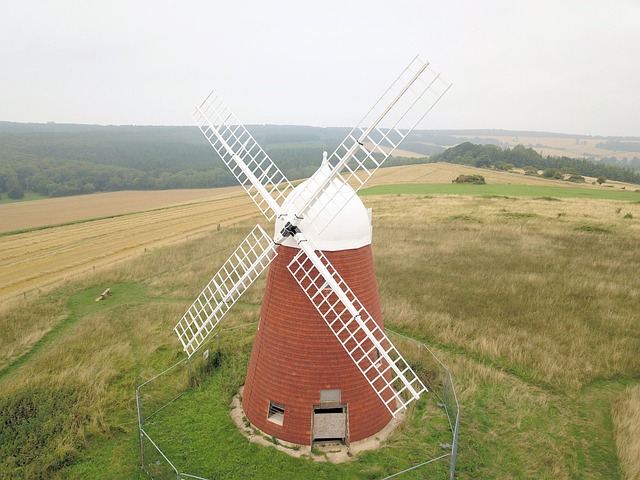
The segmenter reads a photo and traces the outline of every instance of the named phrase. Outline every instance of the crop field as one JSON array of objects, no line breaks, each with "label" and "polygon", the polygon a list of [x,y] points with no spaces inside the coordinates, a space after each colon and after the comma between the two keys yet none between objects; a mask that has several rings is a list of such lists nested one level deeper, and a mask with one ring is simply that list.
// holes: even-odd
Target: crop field
[{"label": "crop field", "polygon": [[[386,326],[428,344],[452,371],[462,407],[457,479],[530,478],[637,479],[640,475],[640,261],[640,202],[552,196],[478,195],[411,192],[408,187],[396,186],[386,194],[368,195],[362,199],[374,212],[374,259]],[[197,294],[257,220],[269,229],[244,195],[192,203],[0,237],[0,257],[3,261],[2,288],[20,274],[25,281],[6,288],[13,300],[0,307],[0,478],[147,478],[141,470],[134,388],[183,357],[172,328]],[[210,478],[267,478],[275,471],[283,478],[380,478],[415,454],[414,444],[425,439],[438,445],[441,426],[426,421],[421,429],[410,422],[393,435],[378,453],[357,455],[343,466],[292,458],[271,448],[247,444],[228,415],[230,395],[243,383],[246,353],[223,357],[221,367],[185,393],[180,412],[201,435],[192,443],[168,430],[163,441],[194,473]],[[372,180],[377,184],[424,182],[447,184],[459,173],[475,173],[463,166],[424,165],[380,170]],[[263,275],[225,320],[230,325],[256,321],[265,279]],[[482,170],[489,183],[512,187],[526,176],[496,172],[494,181]],[[114,294],[100,303],[93,300],[108,286]],[[225,445],[239,449],[242,459],[225,453]],[[415,411],[427,419],[429,408]],[[585,186],[587,190],[604,191],[601,187]],[[38,288],[38,276],[48,277]],[[562,188],[558,182],[542,183]]]},{"label": "crop field", "polygon": [[240,187],[226,187],[228,188],[149,191],[135,191],[113,192],[67,197],[54,198],[42,197],[37,201],[24,201],[0,204],[0,234],[10,232],[71,223],[86,220],[138,212],[213,198],[220,198],[235,195],[242,191]]},{"label": "crop field", "polygon": [[[0,274],[3,280],[0,286],[0,303],[20,295],[24,297],[37,296],[39,291],[62,280],[103,267],[142,253],[149,248],[176,241],[240,221],[255,215],[255,208],[246,195],[224,195],[212,198],[208,197],[196,202],[142,212],[112,216],[94,220],[80,221],[70,224],[9,235],[0,236]],[[36,207],[46,210],[51,199],[34,202]],[[105,214],[110,206],[106,205],[102,207]],[[43,213],[40,218],[47,218]]]}]

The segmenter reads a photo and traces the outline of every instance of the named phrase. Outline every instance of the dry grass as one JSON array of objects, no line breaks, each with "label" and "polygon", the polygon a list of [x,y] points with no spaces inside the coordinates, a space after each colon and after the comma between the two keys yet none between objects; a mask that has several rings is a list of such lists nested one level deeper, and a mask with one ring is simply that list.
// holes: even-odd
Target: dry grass
[{"label": "dry grass", "polygon": [[616,445],[617,453],[621,463],[621,469],[623,474],[623,478],[627,480],[634,480],[640,478],[640,385],[628,388],[624,395],[615,402],[612,407],[612,414],[616,439]]},{"label": "dry grass", "polygon": [[[171,310],[170,318],[165,325],[166,332],[170,332],[180,316],[210,279],[216,267],[222,264],[246,232],[243,224],[241,228],[229,227],[176,244],[175,248],[155,248],[121,265],[101,270],[91,275],[85,275],[66,284],[74,291],[78,289],[78,285],[105,285],[86,295],[90,308],[100,308],[103,304],[93,300],[107,286],[120,283],[143,282],[148,285],[149,294],[156,298],[162,298],[163,305],[175,301],[179,310]],[[0,312],[0,370],[12,363],[29,351],[44,337],[70,315],[70,308],[67,304],[67,296],[50,295],[33,301],[27,300],[13,304],[5,305]],[[255,288],[251,288],[242,299],[246,302],[260,303],[260,298]],[[157,318],[148,320],[158,329]],[[40,375],[29,375],[29,382],[37,379]],[[55,365],[64,366],[64,362],[55,361]],[[121,296],[121,292],[115,292],[114,296]],[[263,279],[256,283],[262,286]],[[143,322],[141,326],[150,327]],[[214,246],[210,243],[215,238]]]},{"label": "dry grass", "polygon": [[[639,232],[637,222],[626,222],[615,214],[617,202],[565,200],[558,202],[530,199],[477,199],[466,197],[444,197],[422,198],[400,196],[373,201],[376,222],[374,247],[378,258],[381,291],[385,294],[384,310],[391,322],[416,331],[442,344],[455,345],[497,362],[515,365],[534,381],[571,392],[596,379],[630,374],[640,370],[640,358],[632,352],[640,350],[640,342],[634,332],[638,325],[635,307],[640,298],[640,276],[635,259],[635,248]],[[592,225],[606,225],[614,234],[577,233],[575,228],[586,223]],[[416,291],[412,284],[417,277],[425,280],[422,288]],[[416,265],[415,258],[423,259],[424,264]]]}]

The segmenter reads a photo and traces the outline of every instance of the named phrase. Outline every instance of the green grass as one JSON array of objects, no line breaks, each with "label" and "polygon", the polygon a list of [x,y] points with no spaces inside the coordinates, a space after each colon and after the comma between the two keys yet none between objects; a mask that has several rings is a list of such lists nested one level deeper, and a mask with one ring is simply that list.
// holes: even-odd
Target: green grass
[{"label": "green grass", "polygon": [[[394,435],[383,449],[364,453],[344,464],[333,464],[325,462],[315,462],[307,457],[295,458],[272,447],[264,447],[247,441],[240,433],[230,417],[229,408],[231,396],[243,381],[248,361],[250,343],[246,343],[244,354],[237,351],[224,355],[219,367],[206,377],[199,388],[187,391],[184,395],[152,417],[145,429],[173,463],[179,471],[209,478],[241,479],[304,478],[333,479],[352,478],[356,479],[377,478],[386,476],[443,453],[438,443],[450,441],[451,437],[444,415],[435,407],[435,397],[426,398],[419,403],[410,421]],[[404,478],[424,478],[424,475],[445,476],[449,465],[446,460],[422,469],[419,474]],[[418,442],[418,430],[423,436]]]},{"label": "green grass", "polygon": [[[68,313],[64,319],[58,323],[35,343],[31,347],[25,354],[20,356],[12,362],[0,369],[0,379],[26,363],[43,349],[57,340],[67,330],[84,317],[90,314],[108,311],[120,305],[141,301],[147,288],[145,284],[127,283],[116,283],[108,285],[96,285],[79,291],[71,295],[66,302]],[[99,302],[94,301],[106,288],[110,288],[111,295]],[[44,299],[45,302],[54,300]]]},{"label": "green grass", "polygon": [[528,197],[565,198],[582,198],[633,201],[639,200],[640,193],[628,191],[588,188],[521,185],[490,184],[484,185],[447,184],[400,184],[396,185],[379,185],[363,189],[359,192],[360,196],[409,194],[414,195],[433,195],[437,194],[485,196],[491,197],[502,196],[519,197],[523,196]]}]

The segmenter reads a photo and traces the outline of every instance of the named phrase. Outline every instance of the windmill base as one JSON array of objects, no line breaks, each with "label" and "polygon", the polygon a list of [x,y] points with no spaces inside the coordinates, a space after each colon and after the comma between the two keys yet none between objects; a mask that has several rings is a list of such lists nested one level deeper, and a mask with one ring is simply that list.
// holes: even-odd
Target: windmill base
[{"label": "windmill base", "polygon": [[[231,405],[231,416],[239,431],[250,441],[268,447],[273,447],[293,457],[308,457],[315,461],[328,461],[332,463],[340,463],[351,460],[353,456],[361,452],[380,448],[383,442],[401,425],[405,418],[405,411],[401,412],[386,425],[382,430],[368,438],[353,442],[348,445],[335,442],[317,443],[311,446],[292,443],[280,440],[252,425],[247,419],[243,411],[241,399],[244,385],[233,398]],[[315,449],[319,451],[320,455],[314,453]]]}]

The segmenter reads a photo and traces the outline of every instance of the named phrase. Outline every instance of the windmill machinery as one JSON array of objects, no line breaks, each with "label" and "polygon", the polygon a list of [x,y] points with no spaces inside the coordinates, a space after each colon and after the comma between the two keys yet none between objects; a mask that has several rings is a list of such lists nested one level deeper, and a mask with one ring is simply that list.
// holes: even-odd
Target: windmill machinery
[{"label": "windmill machinery", "polygon": [[364,439],[380,431],[402,409],[428,389],[384,334],[371,248],[371,214],[355,194],[445,93],[450,86],[417,55],[354,129],[328,158],[325,151],[320,169],[295,189],[237,118],[212,92],[193,114],[205,137],[268,220],[275,220],[275,233],[273,237],[257,225],[233,252],[174,328],[186,353],[191,357],[212,333],[232,305],[270,264],[268,277],[242,398],[243,413],[254,426],[281,440],[306,445],[330,440],[348,442]]}]

